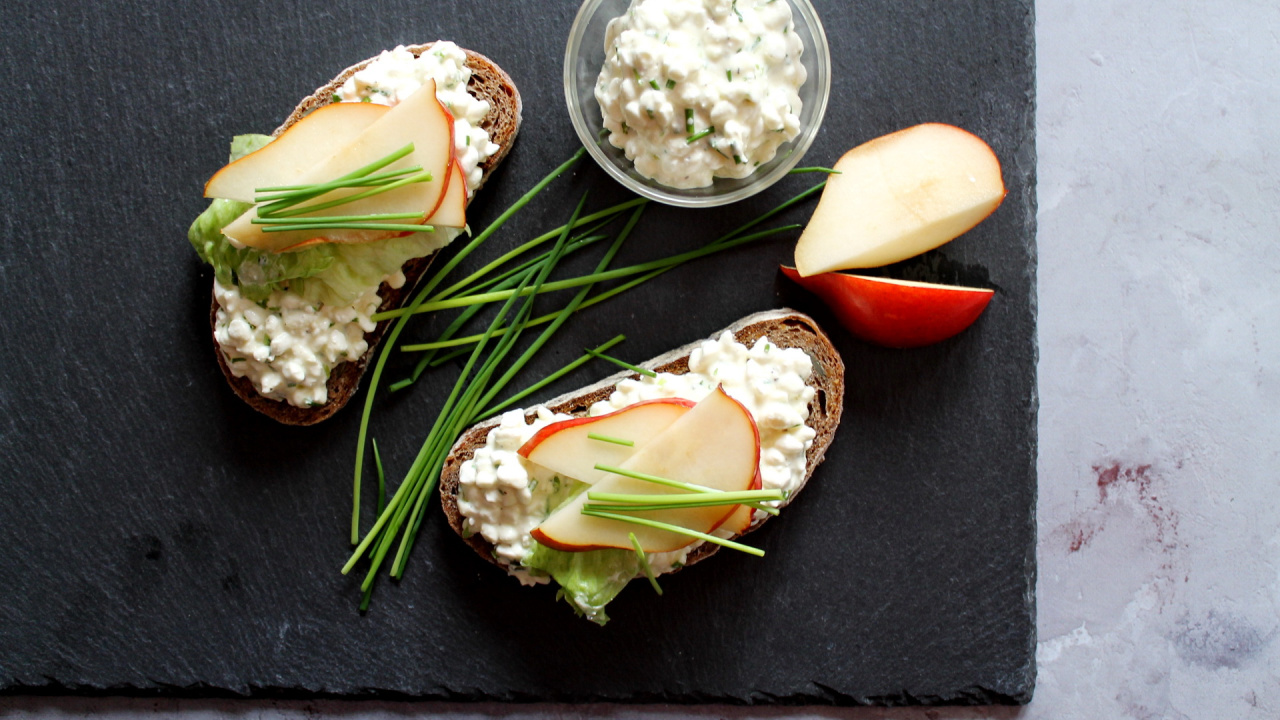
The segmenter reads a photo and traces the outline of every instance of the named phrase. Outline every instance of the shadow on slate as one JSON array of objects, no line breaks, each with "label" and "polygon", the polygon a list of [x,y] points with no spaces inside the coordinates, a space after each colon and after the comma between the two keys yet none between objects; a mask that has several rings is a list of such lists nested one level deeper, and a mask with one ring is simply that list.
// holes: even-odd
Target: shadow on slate
[{"label": "shadow on slate", "polygon": [[[744,314],[789,302],[814,314],[831,330],[849,368],[845,420],[827,461],[798,503],[751,539],[769,552],[764,561],[731,554],[665,580],[663,599],[636,583],[611,606],[612,623],[604,630],[575,618],[548,588],[524,589],[470,553],[431,509],[402,583],[380,579],[370,613],[357,613],[359,577],[337,573],[349,551],[350,475],[358,411],[349,409],[315,429],[281,428],[250,411],[229,392],[215,366],[204,316],[210,277],[183,240],[187,225],[203,208],[200,185],[222,163],[232,134],[274,129],[298,99],[346,66],[389,46],[444,37],[491,56],[513,74],[525,99],[525,126],[511,156],[473,207],[473,226],[486,223],[578,145],[563,106],[559,63],[575,3],[440,2],[336,2],[304,15],[277,4],[215,2],[196,14],[174,1],[46,4],[14,0],[0,9],[2,66],[26,85],[10,95],[0,151],[6,261],[0,267],[3,319],[0,455],[7,499],[1,506],[0,688],[9,693],[380,697],[478,700],[868,704],[1027,702],[1033,688],[1035,453],[1033,19],[1031,0],[817,2],[833,47],[833,104],[805,164],[831,164],[846,148],[924,120],[956,123],[987,139],[1000,156],[1010,194],[999,211],[974,231],[922,259],[886,270],[998,288],[988,312],[966,333],[934,347],[906,352],[873,348],[848,337],[812,299],[780,279],[775,267],[790,260],[793,235],[688,266],[574,319],[526,376],[538,376],[619,331],[630,337],[617,353],[638,361],[716,330]],[[642,222],[626,257],[651,258],[695,246],[807,187],[813,177],[798,176],[739,206],[701,213],[654,207]],[[372,425],[393,478],[408,465],[457,370],[446,368],[437,380],[382,406]],[[586,161],[526,210],[494,242],[498,250],[562,221],[582,191],[592,188],[594,208],[622,194]],[[562,391],[610,371],[590,365],[557,388]],[[803,223],[812,203],[777,220]],[[430,322],[407,335],[430,338]]]}]

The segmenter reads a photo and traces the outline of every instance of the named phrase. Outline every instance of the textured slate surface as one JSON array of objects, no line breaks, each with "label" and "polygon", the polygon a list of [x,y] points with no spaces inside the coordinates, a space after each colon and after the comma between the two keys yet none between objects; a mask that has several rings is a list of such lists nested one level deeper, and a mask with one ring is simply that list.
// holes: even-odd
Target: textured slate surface
[{"label": "textured slate surface", "polygon": [[[184,241],[186,225],[205,205],[198,188],[224,158],[231,134],[273,129],[298,99],[348,64],[392,45],[445,37],[488,54],[514,75],[525,97],[524,135],[473,211],[483,223],[576,147],[559,83],[563,44],[575,2],[277,3],[7,3],[0,11],[0,64],[11,79],[0,130],[1,294],[0,517],[0,688],[7,692],[409,696],[473,699],[863,703],[1026,702],[1033,687],[1035,442],[1033,46],[1031,2],[817,2],[831,41],[835,71],[831,108],[807,161],[828,164],[856,143],[919,121],[949,121],[977,132],[997,149],[1011,193],[1001,210],[969,235],[891,273],[993,286],[999,294],[975,327],[952,341],[910,353],[876,349],[834,332],[849,369],[844,425],[828,460],[800,502],[753,538],[770,553],[764,561],[728,555],[667,580],[661,601],[639,586],[622,593],[604,630],[578,620],[545,589],[522,589],[471,554],[431,513],[403,583],[381,583],[369,614],[358,614],[356,581],[336,572],[345,558],[356,413],[350,410],[312,430],[275,427],[233,398],[213,364],[206,322],[209,276]],[[641,360],[760,309],[792,303],[835,328],[827,313],[776,275],[792,244],[784,239],[686,267],[575,320],[530,374],[558,366],[588,345],[625,331],[624,357]],[[743,205],[712,211],[652,210],[625,256],[646,259],[700,243],[813,182],[797,176]],[[407,466],[451,379],[383,404],[373,428],[393,472]],[[494,245],[502,249],[563,219],[582,190],[592,188],[596,207],[623,195],[601,172],[585,164],[515,220]],[[565,390],[609,371],[596,366],[563,382]],[[803,222],[811,204],[785,218]],[[432,337],[425,322],[410,337]]]}]

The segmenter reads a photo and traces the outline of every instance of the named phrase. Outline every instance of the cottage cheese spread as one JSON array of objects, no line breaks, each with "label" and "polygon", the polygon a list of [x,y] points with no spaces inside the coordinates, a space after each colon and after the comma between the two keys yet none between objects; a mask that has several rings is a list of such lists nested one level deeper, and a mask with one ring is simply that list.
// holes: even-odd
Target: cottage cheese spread
[{"label": "cottage cheese spread", "polygon": [[774,157],[779,146],[799,135],[801,103],[798,91],[807,78],[800,60],[804,45],[793,29],[791,8],[785,0],[634,0],[627,14],[610,21],[605,40],[606,60],[594,90],[613,146],[623,149],[639,173],[674,188],[708,187],[715,177],[743,178]]},{"label": "cottage cheese spread", "polygon": [[[326,383],[335,364],[360,358],[369,348],[362,336],[377,326],[370,318],[381,304],[377,286],[368,289],[349,306],[316,305],[293,293],[275,290],[265,302],[257,303],[244,298],[237,287],[224,287],[215,280],[213,293],[218,304],[214,335],[233,375],[249,378],[262,396],[304,408],[328,402]],[[466,175],[469,193],[473,193],[482,178],[481,164],[500,149],[479,126],[490,106],[465,91],[472,72],[465,66],[466,54],[453,42],[439,41],[417,59],[402,46],[382,54],[362,70],[354,74],[335,95],[342,102],[373,102],[392,106],[416,91],[430,77],[437,81],[437,97],[453,115],[456,154]],[[394,288],[401,287],[406,279],[399,272],[384,281]],[[440,246],[447,244],[458,231],[442,227]]]},{"label": "cottage cheese spread", "polygon": [[[702,342],[689,356],[689,372],[680,376],[667,373],[620,382],[608,399],[594,404],[587,413],[595,417],[644,400],[674,396],[699,401],[720,385],[751,412],[760,433],[763,487],[793,492],[804,482],[807,452],[817,432],[805,424],[814,390],[805,383],[812,372],[812,359],[798,348],[780,348],[762,337],[749,349],[725,331],[719,338]],[[523,459],[515,451],[544,426],[567,417],[538,407],[534,421],[526,425],[523,411],[509,411],[489,434],[486,442],[460,469],[459,510],[465,518],[465,531],[478,533],[494,546],[498,559],[515,566],[533,550],[534,542],[529,533],[573,492],[569,482]],[[656,572],[667,571],[680,564],[696,544],[671,553],[651,554],[649,559]],[[539,581],[516,571],[522,582]]]}]

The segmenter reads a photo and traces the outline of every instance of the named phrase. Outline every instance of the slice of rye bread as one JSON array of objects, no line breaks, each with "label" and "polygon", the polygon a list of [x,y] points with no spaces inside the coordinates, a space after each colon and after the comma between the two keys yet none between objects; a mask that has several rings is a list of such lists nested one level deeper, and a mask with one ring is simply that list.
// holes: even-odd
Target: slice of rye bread
[{"label": "slice of rye bread", "polygon": [[[336,365],[327,382],[328,402],[312,408],[303,408],[261,396],[248,378],[234,376],[216,341],[213,349],[219,366],[234,392],[254,409],[282,423],[292,425],[311,425],[327,419],[343,407],[353,397],[378,345],[395,320],[385,320],[364,336],[369,348],[360,359]],[[484,55],[464,49],[471,75],[467,90],[479,99],[489,101],[490,110],[480,125],[500,149],[480,166],[484,172],[481,187],[511,148],[521,124],[522,102],[516,86],[509,75]],[[272,135],[276,137],[314,109],[331,103],[333,94],[355,73],[377,59],[370,58],[344,70],[331,81],[300,102],[287,119]],[[402,268],[407,281],[399,290],[383,283],[378,290],[382,301],[379,312],[396,308],[408,299],[434,258],[433,254],[411,260]],[[406,46],[415,56],[426,52],[434,43]],[[216,327],[217,301],[212,302],[210,317],[211,329]]]},{"label": "slice of rye bread", "polygon": [[[794,347],[805,351],[813,361],[813,370],[807,384],[816,391],[809,405],[809,419],[805,422],[817,432],[807,452],[804,480],[783,504],[788,504],[795,499],[823,458],[834,437],[841,418],[844,389],[844,363],[828,337],[811,317],[787,308],[751,314],[710,337],[717,338],[726,330],[731,331],[738,342],[750,346],[758,338],[766,336],[780,348]],[[468,536],[463,533],[463,519],[458,506],[461,464],[486,443],[488,432],[499,423],[500,418],[493,418],[470,428],[456,441],[444,466],[439,484],[443,510],[451,527],[482,557],[500,567],[504,567],[495,557],[492,545],[477,532]],[[594,402],[607,399],[621,380],[640,378],[635,372],[622,371],[589,386],[542,403],[554,412],[582,416]],[[699,340],[666,353],[639,366],[656,371],[680,374],[688,372],[689,354],[703,341]],[[714,554],[721,546],[704,542],[687,557],[685,565],[690,565]],[[743,534],[759,527],[769,516],[756,520]],[[536,414],[531,410],[526,412],[526,422],[532,421]]]}]

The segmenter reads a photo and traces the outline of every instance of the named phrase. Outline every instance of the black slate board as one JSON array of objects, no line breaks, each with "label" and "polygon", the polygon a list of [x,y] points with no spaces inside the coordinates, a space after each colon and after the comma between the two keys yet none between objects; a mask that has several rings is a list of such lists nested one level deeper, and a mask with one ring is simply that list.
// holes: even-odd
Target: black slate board
[{"label": "black slate board", "polygon": [[[979,323],[953,341],[911,352],[879,350],[847,337],[820,306],[778,277],[775,266],[790,259],[791,241],[769,242],[684,268],[574,321],[530,373],[535,376],[622,330],[630,336],[618,353],[637,360],[709,333],[752,311],[793,303],[829,325],[849,368],[845,420],[833,450],[800,503],[752,538],[770,553],[765,561],[730,554],[667,580],[661,601],[637,585],[617,599],[605,630],[577,619],[546,589],[522,589],[463,548],[432,510],[403,583],[381,582],[368,615],[358,614],[356,581],[336,572],[348,553],[349,477],[358,412],[349,409],[316,429],[281,428],[253,413],[228,391],[212,360],[206,321],[209,276],[184,241],[186,226],[203,207],[200,185],[223,161],[231,134],[273,129],[297,100],[348,64],[396,44],[446,37],[490,55],[514,75],[525,96],[525,127],[513,153],[472,210],[482,224],[577,147],[561,97],[561,57],[575,2],[154,3],[12,2],[0,9],[0,65],[10,79],[0,136],[2,226],[0,383],[0,548],[0,687],[4,692],[313,695],[519,700],[831,703],[1021,703],[1033,688],[1035,443],[1033,25],[1031,0],[817,2],[832,45],[835,81],[826,122],[805,162],[828,164],[856,143],[916,122],[945,120],[988,139],[1001,159],[1010,195],[995,216],[961,239],[890,272],[995,287],[999,294]],[[702,212],[655,208],[645,219],[627,257],[652,258],[701,243],[814,181],[798,176],[739,206]],[[446,390],[443,381],[383,404],[373,430],[393,471],[406,467]],[[586,161],[514,221],[495,244],[502,248],[561,221],[585,188],[597,208],[624,195]],[[564,381],[557,393],[609,372],[598,365]],[[812,204],[786,217],[803,223]],[[409,335],[431,338],[430,322]]]}]

